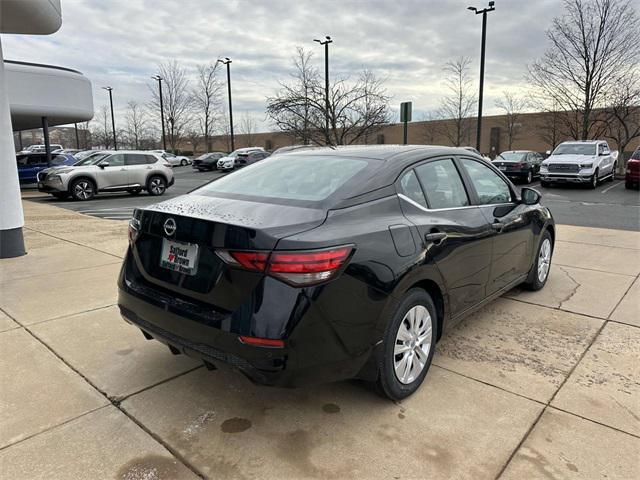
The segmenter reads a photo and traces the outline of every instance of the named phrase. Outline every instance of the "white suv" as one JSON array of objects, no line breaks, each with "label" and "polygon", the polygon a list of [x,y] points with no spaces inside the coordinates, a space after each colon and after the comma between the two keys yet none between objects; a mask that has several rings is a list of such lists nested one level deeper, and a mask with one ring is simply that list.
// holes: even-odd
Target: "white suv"
[{"label": "white suv", "polygon": [[120,150],[97,152],[69,167],[57,167],[46,169],[39,173],[37,179],[38,190],[49,193],[58,198],[65,198],[70,196],[77,200],[89,200],[99,192],[107,192],[126,191],[135,196],[145,189],[151,195],[162,195],[174,182],[173,170],[166,160],[159,154],[146,151],[124,151]]},{"label": "white suv", "polygon": [[594,189],[600,181],[614,178],[618,154],[611,151],[606,141],[569,141],[559,144],[551,155],[541,163],[540,170],[541,186],[546,187],[553,183],[580,183],[587,184]]}]

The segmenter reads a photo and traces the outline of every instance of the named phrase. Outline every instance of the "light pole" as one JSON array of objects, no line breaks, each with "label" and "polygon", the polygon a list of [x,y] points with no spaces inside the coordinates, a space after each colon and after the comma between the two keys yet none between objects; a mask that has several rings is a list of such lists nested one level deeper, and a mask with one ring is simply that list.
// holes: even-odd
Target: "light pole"
[{"label": "light pole", "polygon": [[317,39],[313,41],[325,46],[325,110],[325,122],[326,144],[328,145],[330,140],[329,131],[329,104],[330,106],[329,97],[329,44],[333,42],[330,36],[326,36],[324,41]]},{"label": "light pole", "polygon": [[482,10],[479,10],[475,7],[468,7],[468,9],[476,13],[474,14],[482,14],[482,33],[481,50],[480,73],[479,89],[478,108],[476,148],[480,152],[481,137],[481,128],[482,116],[483,98],[484,76],[485,55],[486,37],[487,13],[495,10],[495,2],[489,0],[488,7]]},{"label": "light pole", "polygon": [[233,62],[227,57],[225,57],[224,60],[220,59],[217,60],[217,63],[221,63],[226,66],[227,70],[228,96],[229,108],[230,130],[231,147],[231,151],[235,151],[235,146],[233,125],[232,102],[231,86],[230,69],[230,64]]},{"label": "light pole", "polygon": [[110,106],[111,111],[112,129],[114,146],[114,150],[117,150],[117,142],[116,135],[115,122],[113,106],[112,93],[113,88],[109,86],[105,87],[101,87],[109,92]]},{"label": "light pole", "polygon": [[164,119],[163,99],[162,88],[162,82],[163,78],[159,75],[155,75],[157,76],[150,77],[158,82],[159,92],[160,106],[161,120],[162,130],[162,134],[163,150],[167,151],[166,150],[165,122]]}]

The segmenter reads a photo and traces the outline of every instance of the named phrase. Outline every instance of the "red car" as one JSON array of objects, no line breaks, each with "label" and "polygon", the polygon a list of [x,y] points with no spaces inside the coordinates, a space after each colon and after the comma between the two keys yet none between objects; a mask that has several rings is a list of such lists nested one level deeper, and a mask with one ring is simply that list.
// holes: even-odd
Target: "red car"
[{"label": "red car", "polygon": [[626,167],[625,182],[625,186],[627,189],[636,188],[640,187],[640,145],[634,152],[628,162]]}]

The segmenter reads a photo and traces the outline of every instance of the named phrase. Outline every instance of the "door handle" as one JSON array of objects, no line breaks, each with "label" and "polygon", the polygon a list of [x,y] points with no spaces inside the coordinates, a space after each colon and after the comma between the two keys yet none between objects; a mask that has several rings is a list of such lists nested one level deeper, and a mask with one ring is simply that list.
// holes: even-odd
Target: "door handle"
[{"label": "door handle", "polygon": [[429,233],[425,235],[425,240],[428,242],[434,243],[435,245],[439,245],[445,241],[447,237],[447,234],[443,232],[432,232],[434,233]]},{"label": "door handle", "polygon": [[495,222],[491,224],[492,229],[498,232],[499,233],[501,233],[506,224],[499,222]]}]

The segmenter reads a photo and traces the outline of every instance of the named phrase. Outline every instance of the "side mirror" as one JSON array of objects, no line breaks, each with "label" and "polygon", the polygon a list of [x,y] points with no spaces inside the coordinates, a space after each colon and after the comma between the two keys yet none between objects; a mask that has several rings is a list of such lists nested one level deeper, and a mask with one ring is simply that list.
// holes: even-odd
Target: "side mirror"
[{"label": "side mirror", "polygon": [[531,188],[523,187],[521,191],[521,203],[525,205],[534,205],[539,203],[541,198],[541,194],[537,191]]},{"label": "side mirror", "polygon": [[110,165],[109,162],[105,161],[101,162],[97,165],[101,168],[104,169],[104,168],[109,166]]}]

